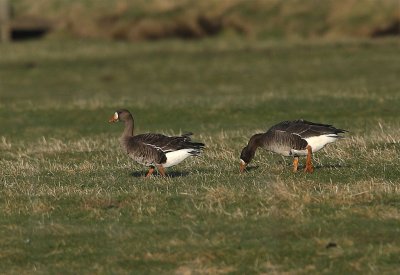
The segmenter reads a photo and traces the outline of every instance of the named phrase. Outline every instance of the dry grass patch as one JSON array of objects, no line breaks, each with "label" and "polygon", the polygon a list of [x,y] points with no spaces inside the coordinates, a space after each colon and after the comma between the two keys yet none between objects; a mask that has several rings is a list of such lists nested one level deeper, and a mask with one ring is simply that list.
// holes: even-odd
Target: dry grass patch
[{"label": "dry grass patch", "polygon": [[213,265],[209,263],[210,259],[209,257],[205,256],[201,257],[198,257],[192,261],[183,265],[179,267],[175,270],[175,274],[180,275],[202,274],[225,274],[234,272],[237,269],[231,266],[213,266]]}]

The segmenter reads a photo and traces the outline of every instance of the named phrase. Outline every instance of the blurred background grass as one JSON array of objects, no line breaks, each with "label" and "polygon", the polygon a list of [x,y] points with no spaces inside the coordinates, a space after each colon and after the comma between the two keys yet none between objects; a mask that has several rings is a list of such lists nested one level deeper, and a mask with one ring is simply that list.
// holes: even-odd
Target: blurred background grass
[{"label": "blurred background grass", "polygon": [[141,40],[153,40],[178,37],[186,39],[201,38],[218,35],[225,36],[242,36],[254,39],[298,39],[317,38],[332,39],[354,37],[364,38],[399,34],[400,10],[399,1],[395,0],[376,1],[344,0],[310,0],[306,1],[298,0],[285,1],[275,0],[226,0],[222,1],[210,0],[201,1],[185,0],[136,0],[132,1],[122,0],[111,1],[81,0],[62,1],[42,0],[33,1],[27,0],[14,0],[12,3],[14,27],[19,28],[36,25],[47,30],[50,37],[57,37],[102,38],[136,41]]}]

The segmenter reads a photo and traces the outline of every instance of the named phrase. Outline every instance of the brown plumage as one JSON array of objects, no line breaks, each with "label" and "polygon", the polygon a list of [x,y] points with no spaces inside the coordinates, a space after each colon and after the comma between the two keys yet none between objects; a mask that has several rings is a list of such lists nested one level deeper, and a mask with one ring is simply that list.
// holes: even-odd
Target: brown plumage
[{"label": "brown plumage", "polygon": [[110,122],[114,122],[121,121],[125,123],[125,128],[121,137],[120,138],[120,142],[123,149],[132,159],[141,164],[150,167],[147,177],[153,173],[155,167],[157,167],[159,172],[164,176],[165,176],[164,168],[178,164],[189,156],[198,156],[204,147],[203,143],[192,142],[190,137],[193,133],[187,133],[180,136],[166,136],[166,135],[150,133],[138,135],[134,135],[134,121],[130,112],[124,108],[120,110],[116,111],[109,121]]},{"label": "brown plumage", "polygon": [[241,160],[241,165],[240,170],[243,171],[245,167],[253,158],[258,147],[261,147],[284,156],[294,156],[294,171],[297,171],[298,163],[298,156],[307,155],[306,170],[304,171],[312,173],[313,169],[311,158],[312,153],[320,150],[327,144],[333,142],[342,137],[338,134],[346,133],[346,130],[334,128],[332,125],[316,123],[304,120],[297,120],[293,121],[285,121],[272,126],[267,132],[253,135],[250,139],[247,146],[243,148],[240,158]]}]

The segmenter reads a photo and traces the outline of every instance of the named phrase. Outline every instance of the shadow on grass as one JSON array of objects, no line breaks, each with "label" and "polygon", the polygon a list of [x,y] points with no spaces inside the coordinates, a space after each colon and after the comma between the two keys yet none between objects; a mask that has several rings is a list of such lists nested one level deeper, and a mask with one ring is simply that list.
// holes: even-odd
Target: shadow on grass
[{"label": "shadow on grass", "polygon": [[[314,165],[314,169],[334,169],[349,168],[352,166],[348,164],[316,164],[318,165]],[[298,171],[299,170],[305,169],[305,165],[299,165],[298,167]],[[293,167],[293,165],[292,164],[288,164],[285,166],[289,167]]]},{"label": "shadow on grass", "polygon": [[[350,168],[351,166],[351,165],[343,163],[336,163],[326,164],[316,163],[314,160],[313,162],[314,168],[317,169],[321,169],[325,168],[330,169]],[[277,164],[282,165],[286,167],[293,167],[293,163],[292,162],[278,161]],[[301,163],[300,165],[300,161],[298,166],[298,170],[304,169],[305,167],[305,163]]]},{"label": "shadow on grass", "polygon": [[259,165],[254,165],[250,166],[246,166],[245,170],[243,171],[246,172],[252,172],[250,171],[259,169]]},{"label": "shadow on grass", "polygon": [[[338,163],[326,164],[315,164],[314,162],[314,169],[338,169],[345,168],[349,168],[352,166],[349,164]],[[278,163],[287,167],[289,167],[293,168],[293,164],[291,163],[286,163],[282,161],[279,161]],[[307,167],[303,164],[299,164],[298,169],[299,171],[304,169]]]},{"label": "shadow on grass", "polygon": [[[319,164],[321,165],[314,165],[314,168],[317,169],[334,169],[348,168],[352,167],[348,164],[323,164],[325,165]],[[251,171],[259,169],[260,167],[259,165],[255,165],[253,166],[247,166],[244,171],[245,172],[251,172]],[[291,167],[292,169],[293,165],[290,163],[286,163],[286,164],[282,162],[283,163],[278,163],[280,164],[287,167]],[[298,168],[299,171],[301,171],[305,169],[305,165],[299,165]]]},{"label": "shadow on grass", "polygon": [[[167,178],[174,178],[181,177],[185,177],[189,175],[189,172],[183,171],[171,171],[166,173]],[[131,176],[137,178],[145,178],[147,171],[135,171],[131,173]],[[160,177],[161,179],[161,176],[156,170],[152,175],[151,177]]]},{"label": "shadow on grass", "polygon": [[[349,168],[352,166],[348,164],[327,164],[325,165],[315,165],[314,168],[317,169],[322,169],[326,168],[329,169],[333,168],[336,169],[345,168]],[[302,167],[305,168],[305,167],[306,166]]]}]

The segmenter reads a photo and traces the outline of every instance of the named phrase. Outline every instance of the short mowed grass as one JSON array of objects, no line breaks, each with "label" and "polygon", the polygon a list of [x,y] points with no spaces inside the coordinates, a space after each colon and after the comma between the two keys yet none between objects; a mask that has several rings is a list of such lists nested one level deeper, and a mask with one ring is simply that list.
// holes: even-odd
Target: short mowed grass
[{"label": "short mowed grass", "polygon": [[[378,273],[394,273],[399,271],[400,245],[400,182],[399,153],[400,67],[399,40],[275,43],[256,41],[227,41],[217,39],[194,42],[171,41],[135,44],[100,41],[46,41],[0,45],[0,273],[152,273],[161,272],[183,274],[264,273]],[[260,150],[246,173],[239,175],[239,154],[251,135],[265,130],[277,122],[299,118],[331,124],[349,130],[348,137],[315,154],[315,174],[291,173],[291,160]],[[194,140],[205,142],[207,146],[201,157],[189,159],[168,171],[169,177],[165,179],[156,175],[144,180],[146,169],[132,162],[120,149],[118,141],[123,125],[106,123],[117,108],[128,108],[134,115],[137,133],[152,132],[175,134],[192,131]]]}]

